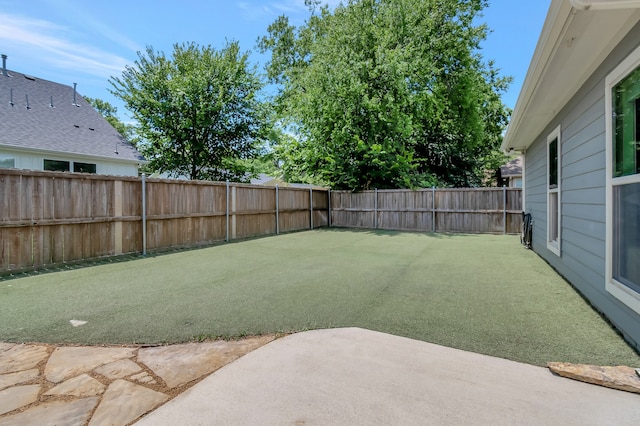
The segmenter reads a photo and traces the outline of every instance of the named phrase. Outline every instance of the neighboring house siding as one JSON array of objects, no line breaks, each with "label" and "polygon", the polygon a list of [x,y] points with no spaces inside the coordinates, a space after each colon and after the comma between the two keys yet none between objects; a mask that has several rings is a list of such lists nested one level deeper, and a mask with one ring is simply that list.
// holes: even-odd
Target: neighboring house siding
[{"label": "neighboring house siding", "polygon": [[138,165],[135,163],[119,163],[111,161],[107,159],[87,157],[60,153],[29,153],[10,150],[0,148],[0,160],[8,158],[14,159],[14,168],[20,169],[43,170],[44,159],[96,164],[96,174],[106,175],[127,176],[136,176],[138,173]]},{"label": "neighboring house siding", "polygon": [[[574,97],[536,139],[526,152],[526,205],[533,218],[533,249],[579,290],[593,305],[607,316],[636,348],[640,349],[640,317],[608,292],[605,287],[606,207],[606,193],[605,78],[640,42],[640,26],[636,25]],[[547,249],[546,187],[547,183],[547,136],[557,125],[561,125],[561,252],[559,257]]]}]

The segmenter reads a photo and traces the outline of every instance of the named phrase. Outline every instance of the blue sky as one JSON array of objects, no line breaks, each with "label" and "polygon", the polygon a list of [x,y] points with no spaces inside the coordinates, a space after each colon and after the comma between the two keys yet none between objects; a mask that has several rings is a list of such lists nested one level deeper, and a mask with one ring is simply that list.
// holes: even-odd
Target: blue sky
[{"label": "blue sky", "polygon": [[[78,82],[78,90],[82,95],[104,99],[116,106],[121,120],[127,121],[128,117],[122,103],[110,94],[108,80],[110,76],[120,76],[125,65],[134,63],[138,52],[149,45],[170,55],[174,43],[190,42],[222,48],[226,40],[238,40],[243,50],[251,50],[253,62],[261,66],[265,58],[257,54],[255,46],[258,37],[265,34],[267,26],[279,15],[286,14],[294,24],[302,24],[308,15],[303,0],[184,0],[177,1],[157,0],[102,1],[60,0],[32,0],[26,1],[0,0],[0,53],[8,55],[7,68],[68,85]],[[493,31],[483,45],[484,58],[494,60],[502,75],[511,75],[515,80],[503,98],[508,107],[514,107],[551,0],[491,0],[480,22],[486,22]],[[331,5],[339,4],[339,0],[326,0]]]}]

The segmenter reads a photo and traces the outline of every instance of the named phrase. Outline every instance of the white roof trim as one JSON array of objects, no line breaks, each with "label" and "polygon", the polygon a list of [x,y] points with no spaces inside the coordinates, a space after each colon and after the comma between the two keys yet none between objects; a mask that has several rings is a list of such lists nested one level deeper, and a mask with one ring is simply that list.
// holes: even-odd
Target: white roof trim
[{"label": "white roof trim", "polygon": [[23,152],[38,154],[46,154],[59,157],[67,157],[80,158],[104,161],[105,162],[125,164],[147,164],[148,160],[139,160],[102,156],[95,155],[73,152],[69,152],[57,150],[49,150],[38,148],[24,147],[4,144],[0,144],[0,149],[5,149],[5,150],[18,153]]},{"label": "white roof trim", "polygon": [[570,0],[570,4],[577,9],[584,10],[599,10],[614,9],[635,8],[640,7],[640,0],[574,0]]}]

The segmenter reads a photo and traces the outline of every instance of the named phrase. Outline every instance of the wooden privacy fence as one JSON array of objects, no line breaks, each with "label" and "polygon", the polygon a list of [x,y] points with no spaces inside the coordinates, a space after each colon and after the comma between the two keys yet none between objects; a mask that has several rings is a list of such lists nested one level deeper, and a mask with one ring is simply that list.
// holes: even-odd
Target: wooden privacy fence
[{"label": "wooden privacy fence", "polygon": [[216,242],[328,226],[437,232],[500,233],[519,233],[521,225],[522,191],[516,188],[393,190],[364,191],[357,193],[306,188],[274,187],[228,183],[154,179],[0,169],[0,273],[38,268],[50,265],[122,254],[210,244]]},{"label": "wooden privacy fence", "polygon": [[308,188],[281,188],[230,183],[169,180],[16,170],[0,170],[0,273],[114,255],[188,246],[203,245],[221,241],[327,226],[329,202],[328,191]]},{"label": "wooden privacy fence", "polygon": [[347,191],[330,191],[331,226],[396,230],[442,232],[489,233],[519,233],[521,229],[522,194],[520,188],[484,188],[462,189],[439,189],[434,188],[414,191],[410,190],[377,190],[354,193]]}]

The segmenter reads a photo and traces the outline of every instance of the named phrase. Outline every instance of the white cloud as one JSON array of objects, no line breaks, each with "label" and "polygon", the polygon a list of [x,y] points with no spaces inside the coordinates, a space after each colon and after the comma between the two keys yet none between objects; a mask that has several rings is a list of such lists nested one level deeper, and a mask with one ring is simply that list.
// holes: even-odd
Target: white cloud
[{"label": "white cloud", "polygon": [[[245,15],[248,19],[254,20],[268,16],[273,17],[284,14],[290,16],[292,19],[308,13],[308,9],[305,4],[305,0],[279,0],[277,1],[269,1],[266,5],[256,6],[245,1],[241,1],[237,3],[237,6],[244,11]],[[327,5],[331,8],[334,8],[344,1],[342,0],[321,0],[322,5]]]},{"label": "white cloud", "polygon": [[69,28],[47,21],[0,13],[0,44],[7,46],[24,56],[36,59],[40,65],[44,67],[48,65],[64,69],[71,69],[75,72],[81,72],[95,76],[106,77],[121,73],[128,61],[120,56],[80,42],[74,41],[72,32]]}]

